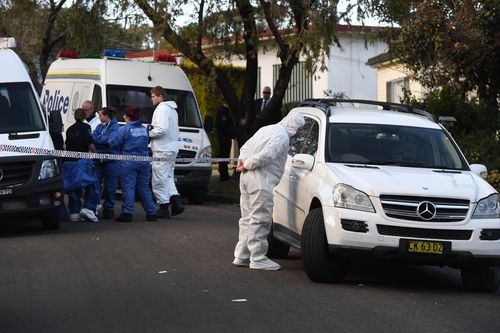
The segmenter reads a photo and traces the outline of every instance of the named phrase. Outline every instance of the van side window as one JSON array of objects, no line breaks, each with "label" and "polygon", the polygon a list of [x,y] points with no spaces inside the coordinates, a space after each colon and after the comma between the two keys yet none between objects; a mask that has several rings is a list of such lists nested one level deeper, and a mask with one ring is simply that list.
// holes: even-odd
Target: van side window
[{"label": "van side window", "polygon": [[102,109],[102,90],[100,86],[96,84],[95,86],[94,84],[94,88],[92,96],[92,101],[94,105],[96,110],[98,110]]}]

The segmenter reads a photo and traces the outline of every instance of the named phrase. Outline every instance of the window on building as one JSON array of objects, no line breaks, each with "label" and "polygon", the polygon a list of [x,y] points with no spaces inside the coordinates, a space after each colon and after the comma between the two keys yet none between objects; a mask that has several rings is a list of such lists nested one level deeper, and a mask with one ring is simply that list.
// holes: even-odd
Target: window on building
[{"label": "window on building", "polygon": [[400,103],[404,96],[404,92],[405,90],[409,90],[409,77],[404,77],[406,78],[402,78],[386,82],[386,100],[387,102],[391,102]]},{"label": "window on building", "polygon": [[[305,62],[298,62],[295,66],[292,72],[291,78],[286,91],[283,102],[284,103],[299,101],[303,101],[304,99],[312,97],[312,74],[308,72],[305,68]],[[276,65],[273,65],[273,82],[277,81],[279,70],[281,66],[280,64]]]},{"label": "window on building", "polygon": [[261,67],[258,67],[257,74],[257,82],[255,95],[255,99],[257,99],[261,98]]}]

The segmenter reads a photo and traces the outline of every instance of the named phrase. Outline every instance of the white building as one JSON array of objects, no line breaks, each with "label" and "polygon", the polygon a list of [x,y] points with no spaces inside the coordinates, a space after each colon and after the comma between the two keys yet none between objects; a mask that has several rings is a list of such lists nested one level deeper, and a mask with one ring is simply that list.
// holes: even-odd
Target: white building
[{"label": "white building", "polygon": [[410,92],[415,98],[419,99],[423,98],[428,91],[418,82],[410,78],[408,70],[400,63],[394,60],[387,51],[367,60],[367,64],[372,67],[377,71],[377,100],[382,101],[400,103],[404,95],[405,90]]},{"label": "white building", "polygon": [[[309,73],[305,70],[303,61],[296,65],[283,102],[300,101],[306,98],[321,98],[328,94],[343,94],[349,98],[364,99],[377,99],[377,70],[367,65],[368,59],[388,50],[387,44],[383,42],[379,35],[383,28],[377,27],[367,27],[338,25],[338,38],[341,44],[340,48],[335,45],[331,46],[326,65],[328,69],[324,72]],[[262,42],[258,52],[259,72],[257,86],[257,95],[260,95],[262,87],[267,86],[273,87],[277,79],[278,72],[281,61],[277,55],[277,50],[270,47],[271,43]],[[245,66],[245,59],[233,59],[231,63],[235,66]]]},{"label": "white building", "polygon": [[[385,29],[380,27],[369,27],[337,25],[338,37],[341,47],[334,45],[330,47],[329,56],[326,60],[326,71],[312,74],[306,71],[304,67],[304,56],[295,67],[283,102],[301,101],[307,98],[321,98],[329,94],[342,94],[348,98],[359,99],[377,99],[377,70],[367,64],[368,59],[388,50],[388,46],[380,39],[380,34]],[[256,97],[260,97],[262,88],[267,85],[273,88],[278,76],[278,72],[281,62],[277,54],[277,50],[274,43],[270,40],[266,41],[263,37],[259,46],[258,57],[259,64]],[[127,57],[151,59],[165,50],[159,50],[128,54]],[[245,58],[234,58],[228,64],[238,67],[246,67]],[[205,44],[204,49],[209,52],[210,46]],[[270,33],[265,33],[267,39]]]}]

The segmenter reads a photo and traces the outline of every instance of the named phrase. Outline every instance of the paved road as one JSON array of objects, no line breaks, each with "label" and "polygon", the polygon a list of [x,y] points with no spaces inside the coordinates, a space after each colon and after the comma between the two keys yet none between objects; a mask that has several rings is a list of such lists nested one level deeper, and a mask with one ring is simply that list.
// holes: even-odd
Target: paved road
[{"label": "paved road", "polygon": [[266,272],[234,267],[230,264],[237,233],[238,207],[213,203],[202,206],[187,206],[186,213],[165,222],[140,222],[145,217],[138,207],[136,223],[122,224],[113,222],[97,223],[66,223],[56,232],[40,232],[38,223],[25,221],[21,224],[2,221],[0,228],[0,332],[455,332],[500,332],[500,293],[486,294],[465,292],[461,289],[458,271],[431,267],[355,266],[346,283],[337,285],[317,284],[308,281],[297,251],[288,259],[278,261],[286,268],[282,271]]}]

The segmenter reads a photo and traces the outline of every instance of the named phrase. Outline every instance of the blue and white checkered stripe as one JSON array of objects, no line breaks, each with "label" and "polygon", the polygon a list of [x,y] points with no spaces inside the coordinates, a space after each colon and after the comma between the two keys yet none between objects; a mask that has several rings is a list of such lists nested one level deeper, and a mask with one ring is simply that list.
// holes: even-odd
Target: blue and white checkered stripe
[{"label": "blue and white checkered stripe", "polygon": [[236,158],[160,158],[147,156],[127,155],[97,153],[81,152],[61,150],[53,150],[41,148],[19,146],[4,144],[0,144],[0,151],[11,152],[23,154],[34,155],[51,156],[65,158],[71,158],[82,159],[80,158],[91,159],[116,160],[123,161],[159,161],[172,162],[170,161],[188,163],[192,162],[205,163],[212,163],[236,161]]}]

